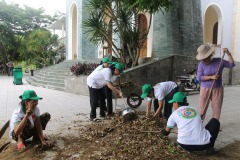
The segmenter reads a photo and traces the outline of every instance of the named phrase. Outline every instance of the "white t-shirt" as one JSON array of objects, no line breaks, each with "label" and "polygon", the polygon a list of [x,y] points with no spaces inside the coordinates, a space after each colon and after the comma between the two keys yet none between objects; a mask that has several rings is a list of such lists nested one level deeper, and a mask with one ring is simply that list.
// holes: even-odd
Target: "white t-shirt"
[{"label": "white t-shirt", "polygon": [[[171,81],[166,81],[168,82],[161,82],[157,84],[153,87],[154,89],[154,98],[158,99],[158,101],[164,100],[164,99],[173,89],[177,87],[177,84],[176,83]],[[152,99],[153,98],[148,98],[148,101],[151,101]]]},{"label": "white t-shirt", "polygon": [[96,68],[95,68],[93,72],[99,71],[103,69],[104,68],[103,65],[100,65]]},{"label": "white t-shirt", "polygon": [[172,113],[168,120],[167,125],[168,128],[174,128],[175,125],[177,125],[178,131],[178,136],[177,141],[182,144],[189,145],[200,145],[209,144],[210,142],[211,135],[208,130],[206,130],[202,123],[200,115],[194,107],[187,106],[184,106],[180,107]]},{"label": "white t-shirt", "polygon": [[90,87],[94,88],[99,89],[106,85],[109,81],[110,83],[112,79],[112,72],[110,68],[104,68],[97,70],[98,66],[87,78],[87,85]]},{"label": "white t-shirt", "polygon": [[[20,123],[22,119],[26,114],[26,110],[25,107],[24,107],[20,105],[21,106],[17,106],[19,107],[15,109],[12,115],[10,122],[10,131],[9,133],[11,138],[11,134],[14,129],[14,127],[15,125]],[[40,115],[40,111],[38,107],[37,106],[31,116],[28,117],[29,120],[31,124],[32,129],[34,126],[34,124],[37,116],[38,118]]]}]

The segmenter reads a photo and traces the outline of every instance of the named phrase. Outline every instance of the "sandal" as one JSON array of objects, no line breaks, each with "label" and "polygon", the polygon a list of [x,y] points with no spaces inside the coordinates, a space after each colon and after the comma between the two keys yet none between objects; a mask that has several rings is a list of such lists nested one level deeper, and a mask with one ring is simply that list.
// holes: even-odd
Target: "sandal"
[{"label": "sandal", "polygon": [[25,143],[20,143],[18,144],[17,145],[17,149],[20,151],[24,149],[25,148],[26,148],[24,144]]}]

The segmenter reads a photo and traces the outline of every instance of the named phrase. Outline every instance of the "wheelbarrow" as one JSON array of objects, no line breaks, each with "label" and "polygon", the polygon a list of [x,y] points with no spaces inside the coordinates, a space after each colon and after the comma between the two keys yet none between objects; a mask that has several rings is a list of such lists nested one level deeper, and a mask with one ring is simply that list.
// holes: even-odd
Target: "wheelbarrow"
[{"label": "wheelbarrow", "polygon": [[140,95],[141,95],[141,90],[137,85],[132,82],[124,82],[123,84],[122,82],[119,86],[122,91],[127,98],[126,101],[128,106],[130,106],[132,108],[137,108],[141,105],[142,101],[142,99]]}]

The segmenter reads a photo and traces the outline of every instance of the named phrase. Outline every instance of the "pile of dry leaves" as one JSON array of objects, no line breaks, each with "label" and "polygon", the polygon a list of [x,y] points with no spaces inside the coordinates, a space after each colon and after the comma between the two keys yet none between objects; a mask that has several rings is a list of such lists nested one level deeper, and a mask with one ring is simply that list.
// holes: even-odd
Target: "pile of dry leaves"
[{"label": "pile of dry leaves", "polygon": [[[58,151],[58,158],[64,157],[69,158],[73,157],[81,159],[127,159],[125,160],[132,159],[194,159],[193,155],[177,147],[165,137],[164,137],[158,132],[150,132],[153,131],[160,131],[166,124],[165,120],[148,119],[143,116],[138,116],[138,119],[127,123],[123,123],[122,116],[116,115],[109,120],[98,121],[88,125],[80,129],[78,137],[63,139],[65,141],[65,145],[64,149]],[[139,112],[138,115],[142,115]]]},{"label": "pile of dry leaves", "polygon": [[[27,148],[20,152],[16,150],[16,144],[9,143],[7,139],[5,143],[1,138],[0,145],[0,159],[33,159],[38,160],[42,159],[61,160],[69,159],[94,160],[109,160],[113,159],[122,160],[127,160],[131,159],[138,160],[155,159],[166,160],[195,159],[193,160],[202,159],[214,160],[233,159],[239,159],[239,148],[240,143],[237,143],[222,149],[216,156],[205,156],[201,153],[197,154],[190,153],[178,147],[166,137],[163,136],[159,133],[161,129],[165,127],[166,121],[159,119],[146,119],[143,112],[137,112],[138,118],[132,122],[123,123],[123,116],[116,114],[109,119],[100,120],[96,122],[84,122],[80,120],[74,121],[73,126],[68,128],[68,134],[59,134],[61,135],[54,134],[50,137],[55,143],[55,147],[46,150],[42,150],[39,143],[30,143]],[[69,134],[74,132],[76,134]]]},{"label": "pile of dry leaves", "polygon": [[[128,160],[131,159],[137,160],[154,159],[175,159],[173,160],[182,159],[194,159],[196,156],[179,148],[172,142],[170,142],[168,138],[163,136],[159,133],[161,129],[165,127],[166,121],[159,119],[147,119],[141,112],[137,112],[138,118],[132,122],[123,123],[123,119],[121,115],[117,114],[108,119],[100,120],[96,122],[90,122],[83,126],[80,122],[75,124],[74,131],[77,131],[77,135],[60,136],[54,135],[50,138],[55,142],[55,147],[45,150],[39,150],[36,144],[27,145],[29,146],[23,152],[16,152],[16,144],[12,144],[3,149],[0,155],[0,158],[9,159],[46,159],[84,159],[108,159]],[[69,131],[73,130],[69,128]]]}]

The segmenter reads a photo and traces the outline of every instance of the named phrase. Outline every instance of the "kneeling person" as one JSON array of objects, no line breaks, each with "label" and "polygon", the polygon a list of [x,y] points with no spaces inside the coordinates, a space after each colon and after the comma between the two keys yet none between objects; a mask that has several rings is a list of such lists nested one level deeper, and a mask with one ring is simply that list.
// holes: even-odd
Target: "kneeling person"
[{"label": "kneeling person", "polygon": [[41,100],[42,98],[37,96],[37,94],[32,90],[27,90],[19,97],[21,101],[18,107],[14,111],[11,118],[10,125],[10,136],[13,140],[17,141],[17,146],[18,150],[25,148],[25,140],[29,139],[29,138],[33,137],[33,140],[40,140],[42,144],[48,147],[52,144],[46,142],[46,137],[44,137],[43,132],[44,131],[47,124],[51,117],[49,113],[45,113],[41,115],[40,116],[40,111],[37,105],[38,105],[38,100]]},{"label": "kneeling person", "polygon": [[205,127],[204,126],[202,122],[201,117],[197,110],[193,107],[188,106],[186,96],[183,92],[177,92],[176,94],[175,92],[173,99],[169,101],[169,103],[173,103],[173,106],[175,110],[171,115],[168,120],[167,123],[167,127],[161,131],[162,134],[166,136],[170,134],[171,129],[173,129],[175,125],[177,125],[178,131],[178,136],[177,141],[180,146],[186,150],[191,151],[199,151],[207,149],[209,153],[214,151],[213,146],[214,148],[214,144],[219,132],[220,123],[217,119],[213,118],[211,119]]}]

